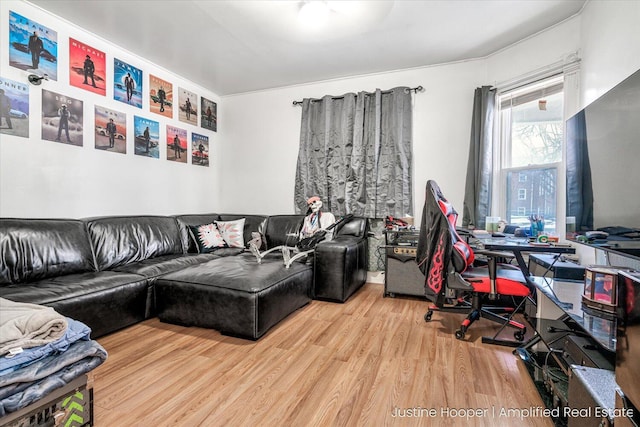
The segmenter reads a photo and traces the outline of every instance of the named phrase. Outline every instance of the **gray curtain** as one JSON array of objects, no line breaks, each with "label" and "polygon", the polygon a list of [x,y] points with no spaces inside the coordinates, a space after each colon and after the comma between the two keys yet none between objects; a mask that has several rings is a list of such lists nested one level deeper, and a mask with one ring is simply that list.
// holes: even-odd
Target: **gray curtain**
[{"label": "gray curtain", "polygon": [[566,131],[567,151],[567,169],[566,173],[567,185],[567,208],[566,215],[575,217],[576,221],[576,230],[580,231],[593,230],[594,221],[593,216],[593,202],[594,204],[591,171],[587,143],[587,136],[585,110],[583,110],[567,121]]},{"label": "gray curtain", "polygon": [[493,162],[493,130],[496,90],[488,86],[475,89],[472,119],[470,145],[467,170],[463,211],[463,226],[485,229],[485,217],[490,215],[491,201],[491,193]]},{"label": "gray curtain", "polygon": [[339,97],[326,96],[319,100],[303,99],[300,144],[296,175],[294,201],[297,213],[306,212],[306,199],[314,194],[320,196],[325,204],[325,209],[337,215],[352,214],[372,218],[382,218],[388,215],[401,217],[413,214],[412,189],[412,113],[411,94],[409,88],[400,87],[387,91],[377,90],[373,93],[361,92],[357,94],[349,93]]}]

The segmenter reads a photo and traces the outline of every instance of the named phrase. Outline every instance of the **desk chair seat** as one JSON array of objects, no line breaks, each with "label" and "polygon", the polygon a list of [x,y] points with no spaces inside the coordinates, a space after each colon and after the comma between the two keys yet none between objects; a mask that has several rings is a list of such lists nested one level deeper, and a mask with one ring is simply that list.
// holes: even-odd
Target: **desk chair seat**
[{"label": "desk chair seat", "polygon": [[[496,293],[499,295],[505,295],[517,297],[526,297],[530,295],[530,292],[528,288],[520,282],[498,276],[498,280],[496,282]],[[491,294],[491,285],[489,277],[476,277],[465,274],[463,277],[472,285],[474,291],[483,294]]]},{"label": "desk chair seat", "polygon": [[[457,339],[463,339],[472,323],[481,318],[485,318],[503,325],[493,338],[483,338],[483,342],[516,346],[524,339],[526,328],[522,323],[513,320],[513,316],[522,306],[531,293],[520,270],[504,269],[499,267],[497,260],[505,257],[504,253],[493,253],[489,251],[477,251],[487,257],[487,268],[474,267],[475,253],[468,243],[460,237],[456,229],[458,214],[442,193],[436,182],[430,180],[427,184],[425,205],[422,218],[416,258],[420,269],[425,275],[425,295],[434,303],[425,314],[425,321],[430,321],[435,311],[448,312],[461,312],[469,314],[455,333]],[[515,328],[514,337],[517,342],[497,339],[498,334],[507,326]]]}]

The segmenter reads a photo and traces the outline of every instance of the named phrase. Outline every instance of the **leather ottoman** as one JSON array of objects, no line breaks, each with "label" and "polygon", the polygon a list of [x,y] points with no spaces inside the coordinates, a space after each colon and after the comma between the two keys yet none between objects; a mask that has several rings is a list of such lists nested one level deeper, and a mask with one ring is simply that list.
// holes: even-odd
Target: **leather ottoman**
[{"label": "leather ottoman", "polygon": [[310,265],[295,262],[289,269],[285,268],[281,256],[275,255],[264,259],[260,265],[251,254],[241,254],[236,256],[216,258],[158,278],[155,285],[157,310],[159,319],[163,322],[216,329],[224,334],[257,340],[272,327],[296,310],[310,302],[313,283],[313,271]]}]

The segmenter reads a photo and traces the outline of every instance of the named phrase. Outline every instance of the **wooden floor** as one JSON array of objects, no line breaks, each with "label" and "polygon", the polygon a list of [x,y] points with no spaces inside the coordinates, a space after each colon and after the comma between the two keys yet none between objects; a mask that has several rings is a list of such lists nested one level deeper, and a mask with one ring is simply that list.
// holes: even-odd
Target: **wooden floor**
[{"label": "wooden floor", "polygon": [[224,336],[213,330],[178,327],[152,319],[98,340],[110,354],[107,361],[90,374],[94,389],[95,426],[377,426],[381,425],[462,426],[554,426],[550,419],[519,412],[544,407],[524,366],[508,348],[482,344],[480,338],[496,329],[487,319],[474,324],[465,341],[456,340],[452,333],[460,319],[459,315],[435,313],[431,323],[423,321],[427,302],[408,298],[383,298],[383,285],[367,284],[345,304],[314,301],[291,315],[256,342]]}]

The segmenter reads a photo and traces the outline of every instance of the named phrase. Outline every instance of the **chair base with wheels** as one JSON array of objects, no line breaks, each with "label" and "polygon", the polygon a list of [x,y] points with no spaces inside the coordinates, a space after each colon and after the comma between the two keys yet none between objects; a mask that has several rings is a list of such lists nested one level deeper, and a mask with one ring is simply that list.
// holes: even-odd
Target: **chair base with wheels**
[{"label": "chair base with wheels", "polygon": [[[525,302],[525,297],[516,307],[498,306],[488,306],[480,303],[481,295],[475,293],[470,297],[471,301],[460,297],[454,304],[440,306],[430,305],[424,317],[425,322],[431,322],[434,311],[468,314],[455,332],[455,337],[460,340],[465,339],[467,331],[473,323],[481,318],[485,318],[498,323],[502,325],[493,337],[482,337],[483,343],[489,343],[512,346],[519,346],[524,340],[527,329],[524,324],[513,319],[513,315],[518,312]],[[508,326],[516,329],[513,333],[515,342],[506,340],[498,339],[498,335]]]}]

